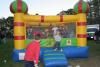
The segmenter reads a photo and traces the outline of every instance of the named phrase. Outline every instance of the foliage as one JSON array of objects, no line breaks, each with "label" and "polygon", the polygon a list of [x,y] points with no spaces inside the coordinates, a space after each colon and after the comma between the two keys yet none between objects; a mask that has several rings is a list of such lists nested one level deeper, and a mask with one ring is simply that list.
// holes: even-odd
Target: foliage
[{"label": "foliage", "polygon": [[[6,33],[2,35],[6,36],[7,38],[10,38],[11,36],[13,36],[13,17],[8,17],[7,19],[6,18],[2,18],[0,19],[0,28],[2,32],[1,33]],[[7,35],[7,36],[6,36]]]},{"label": "foliage", "polygon": [[8,17],[7,19],[3,18],[0,19],[0,23],[2,29],[3,28],[7,27],[12,28],[13,24],[13,17]]},{"label": "foliage", "polygon": [[66,12],[67,15],[74,15],[75,13],[73,9],[68,9]]},{"label": "foliage", "polygon": [[93,3],[96,7],[98,4],[98,0],[93,0]]}]

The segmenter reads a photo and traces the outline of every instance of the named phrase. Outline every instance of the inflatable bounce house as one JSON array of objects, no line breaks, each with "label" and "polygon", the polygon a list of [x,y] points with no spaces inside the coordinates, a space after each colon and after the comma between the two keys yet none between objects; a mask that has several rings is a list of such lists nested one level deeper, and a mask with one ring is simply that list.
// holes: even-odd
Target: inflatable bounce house
[{"label": "inflatable bounce house", "polygon": [[[24,59],[25,51],[25,49],[29,43],[30,42],[32,41],[27,40],[26,35],[27,31],[26,33],[26,26],[27,24],[31,24],[36,25],[41,24],[41,26],[48,26],[49,24],[56,25],[54,24],[61,25],[63,23],[67,23],[67,24],[71,23],[75,23],[76,28],[75,33],[76,33],[75,38],[71,37],[73,38],[62,38],[61,43],[61,48],[63,49],[62,53],[61,51],[54,51],[52,47],[54,46],[49,44],[52,44],[47,42],[48,39],[41,39],[41,46],[40,59],[44,64],[45,67],[66,67],[68,64],[68,58],[84,58],[88,57],[88,49],[89,49],[87,45],[87,41],[86,26],[87,22],[86,17],[87,12],[88,14],[89,9],[89,5],[85,2],[82,0],[81,0],[74,6],[74,10],[76,14],[74,15],[60,15],[52,16],[36,15],[31,15],[27,13],[28,11],[28,7],[26,3],[24,1],[20,0],[15,0],[15,1],[11,3],[10,7],[10,11],[14,14],[14,42],[13,59],[15,61],[20,61]],[[52,37],[50,43],[52,40],[53,40]]]}]

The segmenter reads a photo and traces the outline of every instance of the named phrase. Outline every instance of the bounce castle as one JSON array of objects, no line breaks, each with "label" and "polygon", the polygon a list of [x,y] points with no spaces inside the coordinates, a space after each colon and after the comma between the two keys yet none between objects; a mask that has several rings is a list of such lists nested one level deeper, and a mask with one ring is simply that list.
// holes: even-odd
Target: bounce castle
[{"label": "bounce castle", "polygon": [[[63,22],[66,23],[75,23],[76,25],[76,38],[66,38],[62,39],[61,48],[62,46],[63,52],[58,52],[60,51],[56,52],[52,50],[54,49],[51,47],[42,46],[45,43],[42,43],[41,48],[40,59],[44,63],[45,67],[57,67],[61,66],[66,67],[68,64],[68,59],[66,58],[84,58],[88,57],[88,50],[87,41],[86,26],[87,22],[86,17],[86,15],[89,10],[89,5],[85,2],[82,0],[81,0],[74,6],[74,10],[76,14],[77,13],[76,15],[62,15],[52,16],[36,15],[31,15],[27,13],[28,11],[28,7],[26,3],[24,1],[20,0],[15,0],[15,1],[11,3],[10,7],[10,11],[14,14],[14,42],[13,59],[15,61],[19,61],[23,60],[26,46],[25,41],[27,40],[26,37],[26,24],[31,24],[31,23],[35,25],[35,24],[39,24],[40,23],[45,26],[51,24],[62,24]],[[70,45],[67,43],[68,41],[70,44]],[[43,40],[46,41],[46,39]]]}]

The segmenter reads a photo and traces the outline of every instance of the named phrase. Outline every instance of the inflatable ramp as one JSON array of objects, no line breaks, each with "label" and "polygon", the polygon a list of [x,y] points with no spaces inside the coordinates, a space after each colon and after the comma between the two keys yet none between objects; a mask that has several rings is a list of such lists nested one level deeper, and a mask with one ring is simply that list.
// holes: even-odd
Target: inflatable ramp
[{"label": "inflatable ramp", "polygon": [[59,51],[47,50],[45,50],[43,55],[44,65],[46,67],[67,67],[68,63],[66,58],[63,52]]}]

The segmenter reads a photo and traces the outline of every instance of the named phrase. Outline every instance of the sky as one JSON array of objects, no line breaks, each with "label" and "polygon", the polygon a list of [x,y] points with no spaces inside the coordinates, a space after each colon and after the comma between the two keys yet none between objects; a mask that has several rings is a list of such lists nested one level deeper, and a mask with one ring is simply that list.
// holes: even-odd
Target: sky
[{"label": "sky", "polygon": [[[55,15],[64,10],[66,10],[74,7],[74,5],[80,0],[22,0],[25,1],[27,3],[28,7],[28,13],[34,15],[37,13],[40,15]],[[0,18],[5,17],[7,18],[8,16],[12,16],[14,15],[10,12],[9,8],[10,4],[15,0],[1,0],[0,5]],[[83,0],[86,1],[88,0]]]}]

